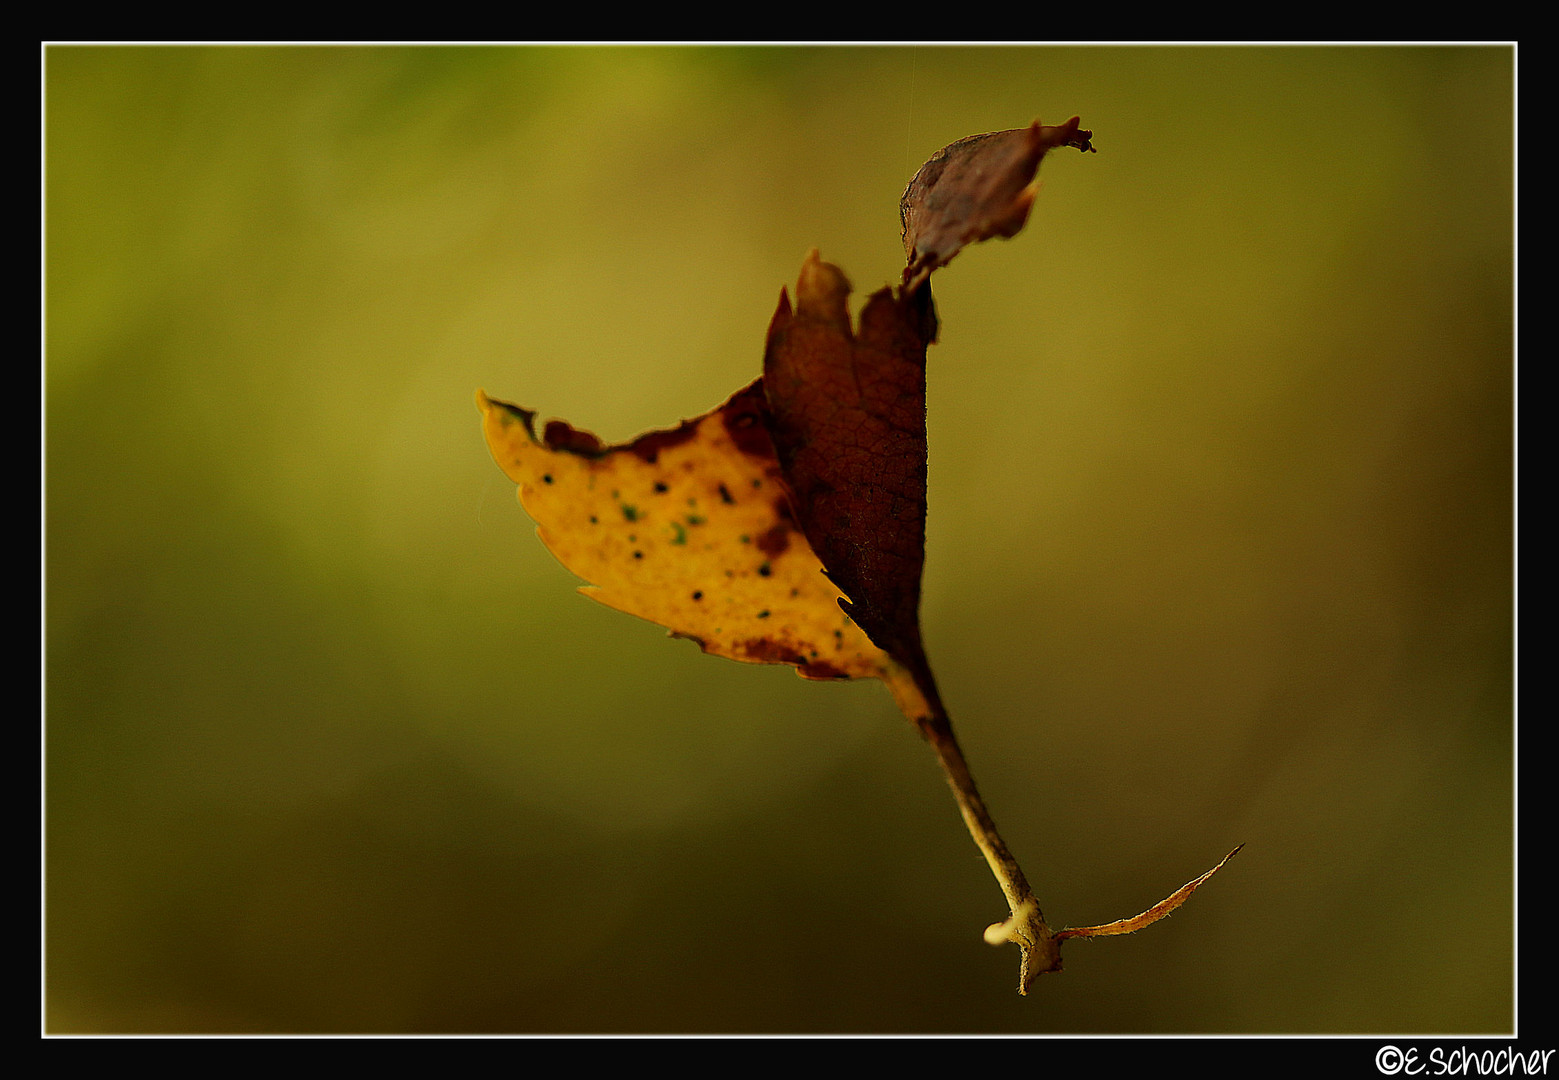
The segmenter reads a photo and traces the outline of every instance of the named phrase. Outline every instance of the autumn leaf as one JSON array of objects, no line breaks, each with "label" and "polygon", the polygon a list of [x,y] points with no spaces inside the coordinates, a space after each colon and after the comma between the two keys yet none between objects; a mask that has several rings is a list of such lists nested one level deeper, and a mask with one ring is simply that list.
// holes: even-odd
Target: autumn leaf
[{"label": "autumn leaf", "polygon": [[852,321],[847,276],[812,251],[800,270],[794,307],[784,290],[766,337],[763,376],[708,414],[614,447],[557,419],[536,434],[534,412],[478,394],[488,446],[538,525],[539,537],[567,568],[588,582],[581,591],[610,606],[658,623],[713,654],[744,661],[792,664],[807,679],[880,678],[934,749],[968,828],[1008,900],[1009,917],[985,930],[987,941],[1021,946],[1020,993],[1041,973],[1060,970],[1062,940],[1132,933],[1173,912],[1236,853],[1138,916],[1097,926],[1053,932],[979,794],[936,687],[918,623],[927,504],[926,351],[938,334],[929,276],[973,242],[1016,235],[1028,218],[1037,190],[1034,178],[1044,153],[1061,146],[1092,151],[1091,136],[1074,117],[1065,123],[972,136],[942,149],[921,168],[900,201],[906,264],[901,287],[875,292]]}]

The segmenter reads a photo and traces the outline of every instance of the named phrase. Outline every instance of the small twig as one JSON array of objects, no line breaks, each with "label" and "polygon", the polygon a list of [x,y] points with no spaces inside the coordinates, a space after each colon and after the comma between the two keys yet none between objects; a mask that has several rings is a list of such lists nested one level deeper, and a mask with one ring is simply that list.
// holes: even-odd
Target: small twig
[{"label": "small twig", "polygon": [[996,946],[1010,941],[1021,949],[1019,992],[1024,995],[1038,974],[1061,970],[1059,943],[1045,922],[1042,911],[1020,867],[1002,839],[978,791],[944,710],[933,691],[928,695],[907,670],[897,669],[886,681],[902,712],[915,722],[935,752],[952,789],[969,832],[980,849],[1008,901],[1011,916],[1003,922],[990,925],[985,932],[986,941]]},{"label": "small twig", "polygon": [[1067,938],[1122,935],[1136,932],[1172,913],[1244,847],[1239,845],[1210,870],[1181,887],[1164,900],[1132,918],[1091,927],[1051,931],[1017,861],[1004,843],[978,791],[933,684],[928,693],[908,670],[900,668],[889,673],[886,682],[902,712],[915,723],[934,750],[956,798],[964,821],[1007,899],[1011,914],[1007,920],[989,925],[983,935],[992,946],[1012,942],[1021,949],[1019,994],[1026,994],[1037,975],[1061,970],[1060,945]]}]

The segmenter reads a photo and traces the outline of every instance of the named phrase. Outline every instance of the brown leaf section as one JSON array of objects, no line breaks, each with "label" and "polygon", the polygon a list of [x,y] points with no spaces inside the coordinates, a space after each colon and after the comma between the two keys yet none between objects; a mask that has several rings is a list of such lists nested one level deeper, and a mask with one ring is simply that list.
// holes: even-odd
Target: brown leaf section
[{"label": "brown leaf section", "polygon": [[768,333],[763,384],[769,405],[770,430],[797,520],[830,579],[846,597],[840,605],[876,645],[910,671],[930,711],[942,712],[926,658],[918,621],[926,516],[925,354],[935,322],[929,291],[880,290],[869,298],[854,330],[846,303],[851,286],[839,268],[821,261],[813,250],[800,272],[794,311],[784,292]]},{"label": "brown leaf section", "polygon": [[1092,152],[1092,131],[1079,129],[1080,118],[1075,116],[1060,126],[1044,126],[1037,120],[1029,127],[971,136],[953,143],[933,155],[913,178],[901,199],[900,211],[906,257],[905,288],[914,291],[934,269],[947,264],[965,246],[996,236],[1011,238],[1024,227],[1037,192],[1036,172],[1046,151],[1065,145]]},{"label": "brown leaf section", "polygon": [[836,605],[837,593],[823,576],[820,562],[796,526],[764,418],[766,405],[756,381],[704,416],[614,447],[557,419],[537,438],[534,412],[477,394],[487,441],[496,462],[517,485],[520,502],[537,524],[540,538],[565,567],[590,583],[580,591],[607,605],[665,626],[675,635],[695,640],[706,652],[743,661],[793,664],[802,676],[817,679],[879,677],[893,684],[903,673]]}]

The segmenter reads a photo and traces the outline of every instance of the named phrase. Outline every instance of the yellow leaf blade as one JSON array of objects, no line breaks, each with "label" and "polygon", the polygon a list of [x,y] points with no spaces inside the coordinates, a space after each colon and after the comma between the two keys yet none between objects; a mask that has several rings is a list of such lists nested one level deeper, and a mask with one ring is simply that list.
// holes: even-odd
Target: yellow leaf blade
[{"label": "yellow leaf blade", "polygon": [[839,591],[824,577],[820,562],[795,524],[765,424],[761,383],[754,383],[708,414],[667,431],[652,432],[624,445],[607,447],[590,435],[553,420],[538,437],[533,412],[477,394],[485,436],[495,461],[518,486],[518,499],[537,524],[539,537],[566,568],[589,583],[581,591],[608,606],[667,627],[673,634],[695,640],[708,653],[742,661],[790,663],[809,679],[884,677],[898,667],[839,609]]}]

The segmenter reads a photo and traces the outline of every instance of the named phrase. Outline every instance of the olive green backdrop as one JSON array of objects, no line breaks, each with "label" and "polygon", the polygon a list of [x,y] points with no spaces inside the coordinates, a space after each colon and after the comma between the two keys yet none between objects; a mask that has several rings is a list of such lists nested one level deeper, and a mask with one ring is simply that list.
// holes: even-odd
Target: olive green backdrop
[{"label": "olive green backdrop", "polygon": [[[1513,1027],[1513,53],[1507,48],[67,48],[46,50],[46,1027],[57,1032],[1500,1032]],[[1027,231],[965,252],[934,280],[944,331],[929,360],[930,508],[923,620],[932,661],[985,797],[1054,925],[1133,915],[1244,842],[1247,850],[1173,918],[1134,938],[1069,943],[1066,971],[1017,996],[1017,953],[979,938],[1006,909],[927,750],[878,684],[805,684],[787,669],[735,665],[586,599],[540,544],[479,436],[477,387],[617,440],[703,412],[758,374],[767,319],[813,245],[866,292],[899,273],[898,194],[924,158],[960,136],[1076,114],[1094,131],[1098,154],[1051,153]]]}]

